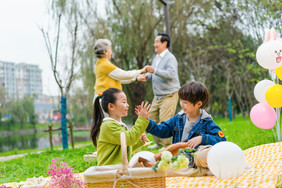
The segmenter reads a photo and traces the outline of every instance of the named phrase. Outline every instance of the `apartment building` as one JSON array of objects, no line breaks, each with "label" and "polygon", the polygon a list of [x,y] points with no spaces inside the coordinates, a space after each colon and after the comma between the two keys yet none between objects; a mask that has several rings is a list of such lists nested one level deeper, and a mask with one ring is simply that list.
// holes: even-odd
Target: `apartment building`
[{"label": "apartment building", "polygon": [[26,96],[31,96],[35,95],[39,100],[42,96],[42,77],[41,75],[42,71],[40,70],[38,65],[35,65],[23,63],[16,64],[11,62],[0,61],[0,85],[5,88],[6,92],[8,93],[9,99],[14,100],[23,98]]},{"label": "apartment building", "polygon": [[2,86],[4,88],[8,95],[7,95],[10,99],[14,100],[16,99],[17,91],[16,84],[15,67],[15,63],[10,62],[6,62],[0,61],[0,86]]}]

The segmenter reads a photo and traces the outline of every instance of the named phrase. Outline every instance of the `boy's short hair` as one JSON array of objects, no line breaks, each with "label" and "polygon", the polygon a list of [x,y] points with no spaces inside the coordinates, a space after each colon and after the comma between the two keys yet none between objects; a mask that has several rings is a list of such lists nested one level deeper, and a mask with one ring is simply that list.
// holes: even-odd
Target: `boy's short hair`
[{"label": "boy's short hair", "polygon": [[178,93],[180,99],[188,101],[194,104],[194,105],[199,101],[203,102],[201,107],[205,107],[207,104],[209,100],[210,95],[205,85],[200,82],[192,81],[190,81],[182,86],[179,90]]}]

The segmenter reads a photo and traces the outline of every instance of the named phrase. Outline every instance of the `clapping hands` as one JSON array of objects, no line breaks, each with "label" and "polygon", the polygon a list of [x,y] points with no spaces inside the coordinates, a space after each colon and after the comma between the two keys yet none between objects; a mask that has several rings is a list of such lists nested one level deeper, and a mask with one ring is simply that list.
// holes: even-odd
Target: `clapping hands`
[{"label": "clapping hands", "polygon": [[145,105],[143,100],[140,106],[139,104],[135,109],[135,111],[136,115],[141,116],[147,119],[149,119],[149,112],[150,114],[151,110],[149,110],[151,105],[146,102]]}]

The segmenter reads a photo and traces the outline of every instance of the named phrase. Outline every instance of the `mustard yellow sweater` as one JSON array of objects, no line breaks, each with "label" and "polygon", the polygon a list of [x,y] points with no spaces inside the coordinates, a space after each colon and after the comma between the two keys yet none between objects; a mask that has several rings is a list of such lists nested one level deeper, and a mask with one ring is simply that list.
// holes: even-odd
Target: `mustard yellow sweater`
[{"label": "mustard yellow sweater", "polygon": [[95,73],[96,79],[94,88],[95,92],[95,94],[103,93],[106,89],[111,88],[117,88],[121,90],[122,90],[122,86],[120,82],[120,81],[113,79],[107,75],[118,67],[116,66],[109,61],[108,59],[104,58],[98,58],[95,68]]}]

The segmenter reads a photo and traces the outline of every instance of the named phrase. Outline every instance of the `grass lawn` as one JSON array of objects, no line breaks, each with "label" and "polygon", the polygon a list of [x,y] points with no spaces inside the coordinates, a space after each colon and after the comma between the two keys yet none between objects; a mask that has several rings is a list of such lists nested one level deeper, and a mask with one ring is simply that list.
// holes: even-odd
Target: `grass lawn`
[{"label": "grass lawn", "polygon": [[271,129],[267,129],[267,130],[256,127],[251,121],[249,117],[245,120],[244,121],[243,117],[237,116],[233,121],[229,122],[228,120],[220,119],[214,119],[214,120],[221,128],[226,137],[227,141],[229,141],[235,143],[240,146],[242,150],[244,150],[251,147],[264,144],[276,142],[273,132]]},{"label": "grass lawn", "polygon": [[[81,173],[91,166],[97,165],[97,161],[88,162],[84,162],[83,155],[94,152],[96,150],[91,142],[86,142],[85,146],[73,149],[66,150],[44,151],[39,154],[29,154],[24,157],[11,160],[10,161],[0,162],[0,183],[17,182],[24,181],[28,178],[41,176],[48,177],[47,170],[51,163],[51,159],[58,157],[63,161],[70,165],[75,171]],[[215,119],[215,121],[222,129],[228,141],[235,143],[240,146],[243,150],[251,147],[263,144],[275,142],[275,138],[273,134],[272,130],[266,130],[260,129],[251,123],[250,119],[245,120],[241,117],[237,117],[231,122],[227,121],[223,119]],[[151,150],[146,147],[143,147],[142,150],[147,150],[155,153],[159,152],[156,150]],[[149,140],[153,140],[151,135],[148,135]],[[6,156],[3,152],[2,156]],[[21,153],[19,150],[17,153]],[[13,154],[11,151],[9,154]]]}]

